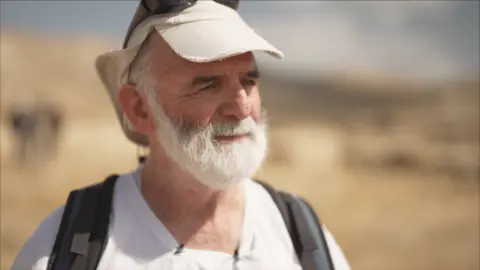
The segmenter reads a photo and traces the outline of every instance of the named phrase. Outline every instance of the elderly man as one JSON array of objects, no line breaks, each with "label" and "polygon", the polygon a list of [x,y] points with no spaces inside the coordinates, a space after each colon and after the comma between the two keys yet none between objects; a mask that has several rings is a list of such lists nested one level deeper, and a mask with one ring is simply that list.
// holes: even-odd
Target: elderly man
[{"label": "elderly man", "polygon": [[[85,193],[72,193],[66,205],[59,208],[46,218],[25,244],[14,262],[13,269],[203,269],[207,270],[220,269],[321,269],[316,263],[326,258],[317,250],[310,250],[305,242],[318,240],[317,234],[298,240],[292,238],[277,203],[266,187],[250,179],[265,158],[267,146],[265,113],[262,109],[258,86],[259,72],[252,52],[263,51],[281,59],[282,53],[254,32],[238,15],[235,1],[141,1],[126,37],[123,50],[106,53],[97,59],[97,70],[112,99],[127,137],[137,144],[148,146],[150,151],[144,163],[135,171],[107,179],[94,199]],[[323,227],[330,264],[337,269],[350,269],[342,252],[329,232]],[[306,263],[302,263],[297,251],[302,242],[304,255]],[[297,223],[298,235],[303,235],[305,223]],[[109,184],[112,190],[111,198],[107,194]],[[107,207],[111,199],[111,210]]]}]

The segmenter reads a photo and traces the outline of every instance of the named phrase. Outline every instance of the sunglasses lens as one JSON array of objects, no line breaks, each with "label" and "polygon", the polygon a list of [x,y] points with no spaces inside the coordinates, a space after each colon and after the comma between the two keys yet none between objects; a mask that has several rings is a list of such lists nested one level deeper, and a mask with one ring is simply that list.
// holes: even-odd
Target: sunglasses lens
[{"label": "sunglasses lens", "polygon": [[151,15],[155,15],[160,14],[164,14],[168,13],[182,10],[191,6],[197,1],[195,0],[157,0],[156,8],[152,9]]},{"label": "sunglasses lens", "polygon": [[[137,13],[133,19],[130,26],[124,41],[123,47],[125,48],[127,44],[131,34],[135,28],[144,20],[148,17],[152,15],[166,14],[172,12],[178,12],[190,7],[194,5],[198,0],[140,0],[141,7],[143,5],[144,12],[140,13],[137,9]],[[239,0],[214,0],[218,3],[229,7],[235,10],[237,10],[239,4]]]},{"label": "sunglasses lens", "polygon": [[239,0],[216,0],[217,3],[227,6],[235,10],[239,9],[238,8],[239,2]]}]

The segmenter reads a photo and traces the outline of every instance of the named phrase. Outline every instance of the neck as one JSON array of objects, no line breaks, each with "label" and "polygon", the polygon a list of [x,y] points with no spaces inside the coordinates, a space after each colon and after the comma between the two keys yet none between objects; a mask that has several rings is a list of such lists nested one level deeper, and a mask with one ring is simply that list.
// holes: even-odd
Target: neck
[{"label": "neck", "polygon": [[[229,235],[227,238],[238,238],[242,227],[244,204],[242,189],[240,185],[222,190],[214,190],[204,185],[190,174],[184,171],[174,162],[166,156],[157,156],[151,155],[145,162],[141,176],[141,191],[149,206],[157,216],[178,241],[186,245],[196,246],[209,245],[205,243],[197,243],[196,239],[199,233],[204,235],[200,238],[205,238],[205,234]],[[212,239],[216,237],[206,237]]]}]

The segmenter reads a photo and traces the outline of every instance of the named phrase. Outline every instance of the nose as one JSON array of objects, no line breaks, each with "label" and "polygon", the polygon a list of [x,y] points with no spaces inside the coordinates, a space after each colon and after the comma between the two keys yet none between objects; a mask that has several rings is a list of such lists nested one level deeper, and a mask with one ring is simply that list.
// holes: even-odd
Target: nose
[{"label": "nose", "polygon": [[247,92],[243,87],[239,87],[227,96],[227,101],[225,102],[221,111],[221,115],[224,117],[230,118],[233,120],[242,120],[246,118],[251,115],[252,108],[251,107],[249,96]]}]

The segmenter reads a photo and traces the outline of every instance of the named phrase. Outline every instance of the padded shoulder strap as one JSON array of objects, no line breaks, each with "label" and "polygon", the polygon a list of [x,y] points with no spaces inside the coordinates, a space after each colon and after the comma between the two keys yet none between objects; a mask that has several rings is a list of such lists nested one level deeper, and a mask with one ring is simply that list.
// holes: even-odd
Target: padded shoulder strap
[{"label": "padded shoulder strap", "polygon": [[71,192],[67,201],[57,235],[51,254],[47,268],[49,270],[86,270],[95,269],[97,265],[105,247],[110,218],[111,204],[113,197],[114,185],[118,175],[112,175],[101,183],[76,190]]},{"label": "padded shoulder strap", "polygon": [[48,262],[46,270],[50,270],[54,269],[53,267],[54,263],[58,261],[58,257],[63,245],[65,247],[64,239],[68,229],[71,225],[73,218],[76,214],[80,205],[83,194],[83,190],[75,190],[70,192],[67,201],[65,205],[64,210],[61,221],[51,253]]},{"label": "padded shoulder strap", "polygon": [[326,240],[320,223],[317,216],[309,204],[304,199],[297,196],[291,196],[290,207],[295,225],[302,245],[302,254],[300,258],[301,263],[305,270],[309,269],[322,270],[333,270],[334,268]]}]

